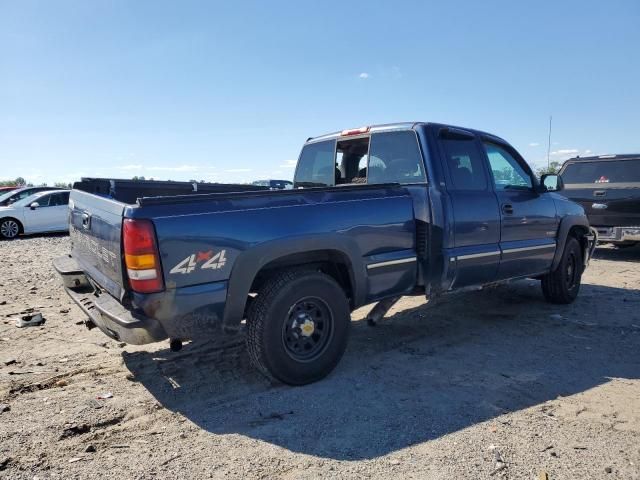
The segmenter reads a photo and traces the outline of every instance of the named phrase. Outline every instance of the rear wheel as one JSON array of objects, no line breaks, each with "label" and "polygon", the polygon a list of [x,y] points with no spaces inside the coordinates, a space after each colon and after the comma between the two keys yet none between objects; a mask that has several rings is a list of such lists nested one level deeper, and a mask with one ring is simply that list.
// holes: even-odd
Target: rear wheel
[{"label": "rear wheel", "polygon": [[547,274],[542,277],[542,288],[545,299],[549,302],[557,304],[568,304],[573,302],[576,298],[579,292],[581,282],[581,278],[584,268],[582,253],[578,240],[573,237],[568,237],[563,254],[559,264],[555,270]]},{"label": "rear wheel", "polygon": [[17,220],[10,218],[5,218],[0,221],[0,234],[3,238],[7,239],[11,239],[17,237],[20,232],[20,225]]},{"label": "rear wheel", "polygon": [[326,376],[335,368],[346,348],[350,326],[350,313],[348,301],[342,288],[333,278],[323,273],[312,271],[289,270],[277,273],[267,280],[250,306],[247,317],[248,330],[247,346],[252,363],[265,375],[291,385],[302,385],[316,381]]}]

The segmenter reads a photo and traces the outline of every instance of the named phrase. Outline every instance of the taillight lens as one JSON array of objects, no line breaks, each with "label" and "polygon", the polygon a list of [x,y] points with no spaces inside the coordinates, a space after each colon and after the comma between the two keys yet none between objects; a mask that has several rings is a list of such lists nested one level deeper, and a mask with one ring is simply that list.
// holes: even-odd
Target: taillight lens
[{"label": "taillight lens", "polygon": [[141,293],[152,293],[162,291],[164,287],[154,228],[151,220],[139,219],[124,219],[123,224],[123,239],[125,262],[130,285],[133,291]]}]

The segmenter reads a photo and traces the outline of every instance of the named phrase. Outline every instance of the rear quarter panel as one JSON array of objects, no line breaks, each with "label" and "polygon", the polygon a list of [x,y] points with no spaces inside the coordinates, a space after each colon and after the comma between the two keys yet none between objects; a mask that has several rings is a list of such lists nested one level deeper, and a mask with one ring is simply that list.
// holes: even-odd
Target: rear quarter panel
[{"label": "rear quarter panel", "polygon": [[[269,261],[271,252],[278,250],[278,245],[286,241],[291,250],[312,250],[319,238],[339,238],[342,245],[356,253],[353,261],[361,265],[355,268],[361,273],[367,262],[382,261],[388,256],[392,257],[400,251],[415,250],[415,225],[411,198],[406,190],[400,187],[336,189],[318,191],[311,189],[289,192],[271,192],[261,195],[162,206],[156,205],[127,209],[124,216],[152,218],[158,238],[164,278],[168,289],[228,280],[238,259],[249,252],[261,252],[252,257],[250,266],[243,267],[257,269]],[[224,263],[216,268],[202,268],[216,255],[224,257]],[[187,259],[193,259],[193,268],[175,268],[180,265],[189,266]]]}]

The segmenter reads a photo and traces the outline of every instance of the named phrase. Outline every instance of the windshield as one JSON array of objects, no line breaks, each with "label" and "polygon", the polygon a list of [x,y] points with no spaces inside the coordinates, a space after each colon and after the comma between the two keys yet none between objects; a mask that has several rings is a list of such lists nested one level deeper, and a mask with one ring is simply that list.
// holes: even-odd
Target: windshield
[{"label": "windshield", "polygon": [[6,192],[0,195],[0,205],[1,205],[14,194],[16,193],[15,190],[11,190],[13,191]]},{"label": "windshield", "polygon": [[640,182],[640,159],[632,159],[634,160],[596,161],[592,162],[586,161],[569,164],[561,175],[564,184],[587,184],[602,185],[618,183],[636,183]]},{"label": "windshield", "polygon": [[39,193],[32,193],[32,194],[18,200],[10,204],[10,206],[21,207],[26,206],[33,202],[37,202],[38,200],[43,194]]}]

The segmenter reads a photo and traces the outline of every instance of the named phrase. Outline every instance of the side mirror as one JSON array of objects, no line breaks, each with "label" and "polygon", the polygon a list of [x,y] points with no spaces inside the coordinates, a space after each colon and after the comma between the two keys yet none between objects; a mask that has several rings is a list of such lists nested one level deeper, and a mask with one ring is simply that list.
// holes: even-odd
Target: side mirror
[{"label": "side mirror", "polygon": [[563,190],[564,186],[562,179],[559,175],[555,174],[545,174],[541,176],[540,183],[545,187],[546,191],[559,191]]},{"label": "side mirror", "polygon": [[40,206],[38,202],[32,202],[30,205],[30,209],[33,210],[34,210]]}]

